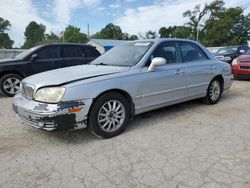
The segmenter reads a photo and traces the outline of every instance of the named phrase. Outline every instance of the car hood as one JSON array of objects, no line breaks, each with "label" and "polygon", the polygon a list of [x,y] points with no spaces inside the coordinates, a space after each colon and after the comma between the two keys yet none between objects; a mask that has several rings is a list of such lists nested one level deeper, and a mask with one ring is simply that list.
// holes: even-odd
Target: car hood
[{"label": "car hood", "polygon": [[235,54],[233,53],[224,53],[216,54],[215,52],[215,56],[218,56],[216,57],[221,56],[231,56]]},{"label": "car hood", "polygon": [[6,64],[13,63],[20,61],[21,60],[13,59],[0,59],[0,65]]},{"label": "car hood", "polygon": [[250,54],[248,55],[242,55],[238,57],[238,61],[243,62],[250,62]]},{"label": "car hood", "polygon": [[79,66],[76,66],[59,69],[54,70],[41,73],[28,77],[23,80],[23,83],[35,86],[36,89],[41,87],[50,86],[54,86],[63,85],[83,80],[107,75],[117,73],[128,71],[131,68],[127,67],[108,66],[98,65],[83,65]]}]

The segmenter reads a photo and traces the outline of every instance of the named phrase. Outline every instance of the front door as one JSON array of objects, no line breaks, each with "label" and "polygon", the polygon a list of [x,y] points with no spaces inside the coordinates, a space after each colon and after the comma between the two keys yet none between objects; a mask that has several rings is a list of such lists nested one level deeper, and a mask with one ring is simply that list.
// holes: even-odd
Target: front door
[{"label": "front door", "polygon": [[161,57],[165,58],[167,62],[166,65],[156,67],[154,71],[151,72],[147,70],[147,66],[150,66],[151,60],[147,64],[142,70],[143,74],[143,82],[142,87],[143,95],[142,102],[143,108],[152,108],[172,103],[174,103],[183,99],[186,97],[186,84],[185,65],[181,61],[180,55],[176,42],[162,42],[156,49],[153,53],[151,59],[156,57]]},{"label": "front door", "polygon": [[37,58],[31,61],[30,65],[31,73],[34,74],[38,73],[55,69],[60,68],[61,68],[60,55],[60,47],[55,45],[52,46],[44,47],[35,52],[37,54]]}]

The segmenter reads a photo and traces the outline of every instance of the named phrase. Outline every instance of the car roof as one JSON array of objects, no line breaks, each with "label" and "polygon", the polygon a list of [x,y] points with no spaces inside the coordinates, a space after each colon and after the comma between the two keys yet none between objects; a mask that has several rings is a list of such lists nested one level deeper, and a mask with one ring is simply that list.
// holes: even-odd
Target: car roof
[{"label": "car roof", "polygon": [[130,41],[127,43],[140,42],[157,42],[157,43],[165,41],[173,41],[188,42],[197,43],[196,41],[187,39],[175,38],[158,38],[156,39],[146,39],[138,40]]},{"label": "car roof", "polygon": [[54,46],[56,45],[59,46],[57,45],[62,46],[82,46],[87,47],[91,47],[95,48],[93,46],[85,44],[77,43],[55,43],[51,44],[47,44],[38,46],[39,47]]}]

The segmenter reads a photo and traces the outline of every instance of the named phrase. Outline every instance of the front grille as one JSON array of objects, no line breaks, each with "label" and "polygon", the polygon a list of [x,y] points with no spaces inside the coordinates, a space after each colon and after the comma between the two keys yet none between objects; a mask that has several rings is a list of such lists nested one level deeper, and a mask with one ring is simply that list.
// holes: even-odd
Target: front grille
[{"label": "front grille", "polygon": [[26,98],[31,99],[33,98],[34,88],[33,86],[28,85],[24,84],[22,88],[22,93],[25,97],[26,95]]},{"label": "front grille", "polygon": [[250,70],[250,66],[240,66],[240,69]]}]

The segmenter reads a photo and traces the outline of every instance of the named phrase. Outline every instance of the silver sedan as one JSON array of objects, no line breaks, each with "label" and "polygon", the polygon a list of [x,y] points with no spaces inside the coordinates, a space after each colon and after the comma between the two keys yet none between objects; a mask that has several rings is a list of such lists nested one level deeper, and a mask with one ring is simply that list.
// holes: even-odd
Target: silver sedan
[{"label": "silver sedan", "polygon": [[88,65],[77,66],[55,70],[34,75],[23,80],[21,84],[21,92],[14,97],[13,108],[20,120],[34,127],[50,131],[57,129],[76,129],[88,127],[91,132],[100,137],[105,138],[113,137],[123,132],[129,120],[138,114],[177,103],[200,98],[207,104],[216,104],[219,100],[224,90],[229,89],[232,83],[232,77],[230,65],[218,60],[202,45],[194,41],[178,39],[157,39],[155,40],[149,40],[129,42],[116,47],[101,56]]}]

